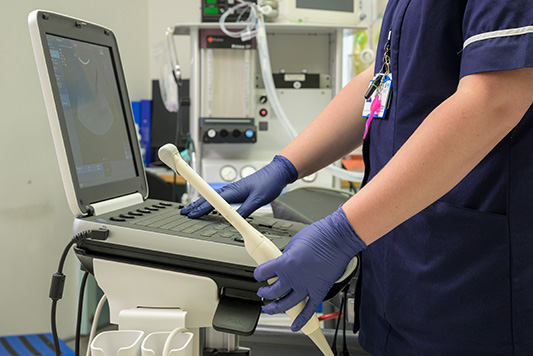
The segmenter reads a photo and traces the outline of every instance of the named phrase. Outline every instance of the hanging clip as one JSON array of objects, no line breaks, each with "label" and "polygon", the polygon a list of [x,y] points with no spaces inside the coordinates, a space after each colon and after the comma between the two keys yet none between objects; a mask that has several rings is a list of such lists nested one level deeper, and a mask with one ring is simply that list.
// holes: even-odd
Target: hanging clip
[{"label": "hanging clip", "polygon": [[364,96],[366,100],[367,100],[372,97],[373,93],[381,86],[383,78],[383,74],[379,73],[378,73],[370,84],[367,91]]}]

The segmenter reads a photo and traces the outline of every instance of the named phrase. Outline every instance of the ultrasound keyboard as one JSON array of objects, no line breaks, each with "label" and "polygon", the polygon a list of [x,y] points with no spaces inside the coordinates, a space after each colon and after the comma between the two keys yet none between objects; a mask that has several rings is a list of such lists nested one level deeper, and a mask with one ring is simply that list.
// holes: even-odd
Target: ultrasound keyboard
[{"label": "ultrasound keyboard", "polygon": [[[226,221],[224,217],[215,210],[209,214],[198,219],[192,219],[180,214],[181,209],[185,206],[181,204],[161,201],[146,201],[146,203],[94,217],[95,221],[150,231],[228,244],[243,244],[243,238],[236,229]],[[248,217],[247,221],[265,236],[273,241],[278,247],[282,248],[287,244],[291,237],[305,226],[304,224],[268,217]]]},{"label": "ultrasound keyboard", "polygon": [[[78,257],[90,271],[93,258],[100,258],[124,261],[183,271],[190,271],[215,277],[221,275],[253,281],[253,274],[256,264],[246,251],[242,235],[215,210],[199,219],[192,219],[180,214],[183,204],[150,199],[149,200],[107,213],[76,218],[74,225],[74,232],[104,228],[109,230],[109,237],[104,241],[90,238],[78,244],[76,251]],[[307,225],[301,223],[265,216],[253,216],[246,219],[252,226],[269,239],[282,251],[293,236]]]}]

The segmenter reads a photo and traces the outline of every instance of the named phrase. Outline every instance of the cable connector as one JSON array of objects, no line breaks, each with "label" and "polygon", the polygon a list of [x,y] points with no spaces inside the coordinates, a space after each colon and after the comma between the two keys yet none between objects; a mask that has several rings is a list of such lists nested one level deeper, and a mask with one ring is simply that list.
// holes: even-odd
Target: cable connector
[{"label": "cable connector", "polygon": [[105,240],[108,238],[109,234],[109,230],[105,228],[101,228],[99,229],[82,231],[71,238],[74,243],[78,243],[82,241],[91,238],[89,239],[100,240]]},{"label": "cable connector", "polygon": [[[71,238],[71,243],[77,243],[86,239],[90,237],[91,233],[91,231],[90,230],[86,230],[78,233]],[[70,246],[67,247],[70,248]]]},{"label": "cable connector", "polygon": [[51,299],[56,301],[61,299],[63,295],[63,293],[65,282],[66,277],[63,273],[59,272],[53,274],[51,283],[50,287],[49,296]]},{"label": "cable connector", "polygon": [[109,236],[109,230],[105,228],[101,228],[96,230],[91,230],[89,236],[91,239],[100,240],[106,240]]}]

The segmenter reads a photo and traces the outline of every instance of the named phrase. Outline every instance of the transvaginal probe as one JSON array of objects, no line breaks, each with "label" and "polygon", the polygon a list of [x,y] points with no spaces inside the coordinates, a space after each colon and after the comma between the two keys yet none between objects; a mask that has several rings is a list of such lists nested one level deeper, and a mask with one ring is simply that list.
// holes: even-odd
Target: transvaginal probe
[{"label": "transvaginal probe", "polygon": [[[236,228],[243,238],[246,250],[258,265],[266,262],[281,256],[281,251],[267,238],[253,227],[240,215],[182,159],[178,150],[174,144],[166,144],[159,149],[159,159],[185,179],[232,225]],[[315,344],[325,356],[334,356],[334,355],[321,329],[316,312],[307,323],[301,329]],[[285,312],[293,320],[299,315],[305,305],[305,300]],[[271,284],[276,280],[274,279],[267,281]]]}]

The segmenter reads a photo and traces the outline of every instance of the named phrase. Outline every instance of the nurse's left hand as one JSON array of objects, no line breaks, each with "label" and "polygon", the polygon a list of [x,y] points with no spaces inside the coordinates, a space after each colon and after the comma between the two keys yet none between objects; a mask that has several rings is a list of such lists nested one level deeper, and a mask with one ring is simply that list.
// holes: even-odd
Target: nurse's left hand
[{"label": "nurse's left hand", "polygon": [[309,298],[305,307],[294,321],[291,327],[292,331],[298,331],[304,326],[314,313],[332,286],[345,270],[350,260],[366,247],[365,243],[359,238],[349,223],[343,210],[339,209],[323,219],[308,226],[296,234],[291,240],[279,258],[265,263],[256,268],[253,275],[260,283],[275,277],[279,278],[272,285],[261,287],[258,291],[258,296],[270,300],[277,300],[262,308],[266,313],[271,314],[283,312],[296,305],[307,297]]}]

